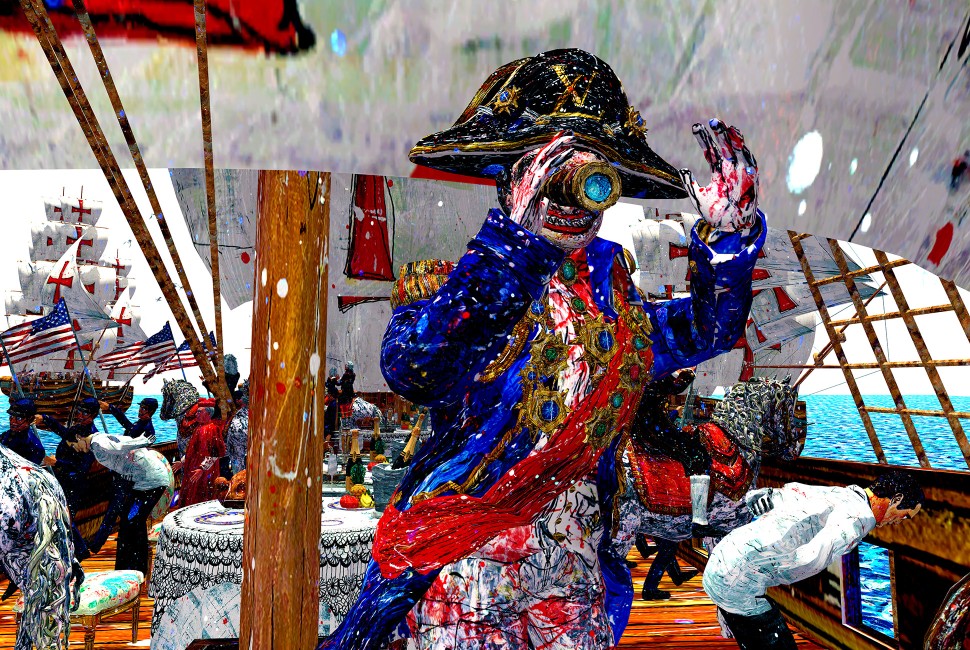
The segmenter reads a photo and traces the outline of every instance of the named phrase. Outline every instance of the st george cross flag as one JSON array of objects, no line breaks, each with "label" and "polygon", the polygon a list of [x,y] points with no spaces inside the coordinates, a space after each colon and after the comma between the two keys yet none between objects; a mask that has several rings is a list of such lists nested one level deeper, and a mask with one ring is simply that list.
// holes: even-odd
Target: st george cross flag
[{"label": "st george cross flag", "polygon": [[24,363],[33,359],[73,348],[76,344],[76,339],[65,301],[60,299],[51,313],[46,316],[32,320],[7,330],[0,335],[7,350],[9,365]]},{"label": "st george cross flag", "polygon": [[[188,341],[186,339],[179,347],[176,354],[163,363],[159,363],[150,371],[143,376],[143,383],[147,383],[150,379],[156,375],[164,372],[177,371],[187,368],[199,366],[190,348]],[[213,351],[216,345],[216,340],[213,332],[210,331],[209,336]],[[213,352],[209,352],[207,356],[212,359]]]},{"label": "st george cross flag", "polygon": [[131,368],[140,368],[150,363],[157,363],[172,356],[176,351],[170,324],[166,323],[161,330],[144,341],[140,341],[114,350],[97,359],[99,366],[104,370]]}]

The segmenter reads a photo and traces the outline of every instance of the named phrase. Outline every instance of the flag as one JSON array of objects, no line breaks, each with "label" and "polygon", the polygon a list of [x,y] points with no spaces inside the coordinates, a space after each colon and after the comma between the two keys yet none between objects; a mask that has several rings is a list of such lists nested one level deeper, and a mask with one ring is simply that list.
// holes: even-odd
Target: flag
[{"label": "flag", "polygon": [[46,316],[32,320],[9,329],[1,334],[8,354],[9,365],[21,363],[56,352],[71,349],[76,345],[74,330],[64,300],[60,299],[52,312]]},{"label": "flag", "polygon": [[[190,348],[188,341],[186,340],[179,347],[176,353],[163,363],[156,364],[156,366],[143,377],[143,383],[147,383],[150,379],[156,375],[164,372],[175,371],[198,366],[196,359]],[[213,356],[216,345],[215,333],[210,331],[209,336],[212,346],[213,352],[206,353],[210,360]]]},{"label": "flag", "polygon": [[161,330],[147,339],[114,350],[97,359],[100,368],[107,370],[129,368],[139,368],[150,363],[157,363],[172,356],[176,351],[170,324],[166,323]]}]

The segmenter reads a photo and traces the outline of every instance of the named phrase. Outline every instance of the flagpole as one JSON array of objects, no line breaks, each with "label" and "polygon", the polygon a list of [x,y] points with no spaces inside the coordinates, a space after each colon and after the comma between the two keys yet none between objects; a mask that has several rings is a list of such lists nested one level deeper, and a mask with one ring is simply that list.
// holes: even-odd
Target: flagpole
[{"label": "flagpole", "polygon": [[[11,373],[15,387],[21,399],[25,398],[25,395],[20,384],[15,368],[11,361],[6,346],[1,336],[0,338],[0,349],[2,349],[3,354]],[[31,420],[30,427],[31,431],[36,436],[38,435],[34,424]]]},{"label": "flagpole", "polygon": [[[88,364],[86,360],[78,338],[76,329],[71,324],[71,330],[82,362],[84,373],[88,380],[89,386],[91,388],[94,399],[100,401],[99,399],[88,369]],[[99,413],[103,428],[103,432],[107,433],[107,427],[103,412],[99,409]],[[64,303],[65,311],[67,312],[69,325],[73,322],[70,317],[70,313],[65,301]]]},{"label": "flagpole", "polygon": [[183,380],[187,382],[188,381],[186,376],[182,362],[181,361],[180,354],[177,350],[176,355],[176,359],[178,362],[181,372],[183,376]]}]

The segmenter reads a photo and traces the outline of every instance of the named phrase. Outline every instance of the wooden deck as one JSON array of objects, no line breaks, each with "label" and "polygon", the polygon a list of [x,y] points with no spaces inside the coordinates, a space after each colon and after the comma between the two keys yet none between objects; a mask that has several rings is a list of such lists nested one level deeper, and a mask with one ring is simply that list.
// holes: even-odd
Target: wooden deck
[{"label": "wooden deck", "polygon": [[[633,570],[634,582],[638,593],[633,605],[630,623],[619,645],[623,649],[643,648],[676,650],[737,650],[735,641],[721,638],[713,605],[703,592],[699,576],[679,587],[675,587],[666,575],[659,588],[672,592],[671,600],[646,602],[639,600],[639,592],[651,560],[644,561],[634,549],[628,559],[639,563]],[[138,643],[130,644],[130,615],[126,613],[103,623],[97,630],[95,648],[106,650],[120,650],[149,647],[150,628],[152,613],[152,599],[146,597],[142,599]],[[13,648],[16,636],[15,616],[12,609],[16,596],[0,604],[0,648]],[[86,571],[101,571],[114,569],[115,538],[111,537],[100,553],[81,564]],[[71,646],[83,648],[83,630],[75,625],[71,635]],[[800,650],[814,650],[821,647],[797,635]],[[6,587],[6,581],[0,581],[0,594]]]}]

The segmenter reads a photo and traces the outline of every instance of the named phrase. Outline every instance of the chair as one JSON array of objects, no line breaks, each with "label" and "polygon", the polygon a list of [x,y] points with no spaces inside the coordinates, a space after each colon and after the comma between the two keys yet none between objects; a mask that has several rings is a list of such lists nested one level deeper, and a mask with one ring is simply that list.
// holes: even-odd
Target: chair
[{"label": "chair", "polygon": [[158,540],[161,532],[162,522],[158,522],[153,525],[148,534],[149,550],[149,560],[147,573],[141,591],[143,596],[147,595],[147,590],[150,584],[154,563],[155,552]]},{"label": "chair", "polygon": [[[141,587],[144,582],[144,575],[137,571],[107,571],[87,574],[80,590],[79,605],[71,614],[71,625],[80,625],[84,630],[85,650],[94,650],[95,629],[105,619],[130,611],[132,618],[132,643],[137,642],[141,599]],[[22,595],[14,608],[19,626],[23,605]]]}]

